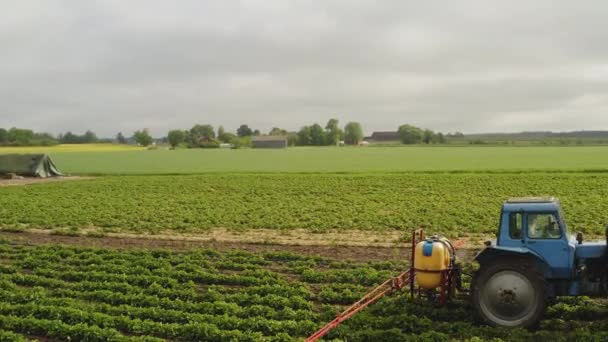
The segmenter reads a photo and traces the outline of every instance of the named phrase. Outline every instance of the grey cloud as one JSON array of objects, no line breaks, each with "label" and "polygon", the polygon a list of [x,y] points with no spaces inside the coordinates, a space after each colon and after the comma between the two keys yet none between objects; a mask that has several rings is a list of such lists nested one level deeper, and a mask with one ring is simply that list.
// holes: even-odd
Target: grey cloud
[{"label": "grey cloud", "polygon": [[330,117],[361,121],[367,131],[391,129],[407,122],[438,130],[467,132],[533,130],[608,129],[608,31],[603,29],[608,7],[604,1],[572,2],[538,1],[533,3],[488,1],[433,2],[405,1],[166,1],[41,1],[13,2],[0,0],[0,126],[23,126],[51,132],[93,130],[108,136],[148,126],[158,136],[173,128],[188,127],[195,123],[209,123],[233,129],[243,122],[266,131],[274,125],[292,129],[317,121],[322,123]]}]

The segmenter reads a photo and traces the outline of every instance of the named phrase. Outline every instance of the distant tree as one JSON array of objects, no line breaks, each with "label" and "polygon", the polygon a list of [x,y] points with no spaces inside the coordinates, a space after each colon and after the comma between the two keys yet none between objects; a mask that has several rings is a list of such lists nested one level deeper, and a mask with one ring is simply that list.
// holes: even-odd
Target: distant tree
[{"label": "distant tree", "polygon": [[319,124],[315,123],[310,128],[310,137],[311,139],[310,144],[316,146],[320,146],[325,145],[325,139],[326,141],[325,134],[326,133],[324,130]]},{"label": "distant tree", "polygon": [[218,134],[217,136],[218,140],[224,143],[230,143],[232,139],[237,136],[235,134],[228,132],[226,132],[222,125],[218,129]]},{"label": "distant tree", "polygon": [[234,134],[229,132],[225,132],[222,134],[223,135],[218,137],[219,140],[224,143],[232,143],[233,140],[238,137]]},{"label": "distant tree", "polygon": [[268,134],[270,136],[285,136],[287,135],[287,131],[285,129],[281,129],[277,127],[273,127]]},{"label": "distant tree", "polygon": [[0,145],[25,146],[48,146],[57,144],[57,139],[52,135],[48,133],[37,133],[31,130],[25,129],[13,128],[7,130],[3,128],[0,128]]},{"label": "distant tree", "polygon": [[76,144],[80,142],[79,136],[76,135],[69,131],[68,131],[61,137],[60,142],[66,144]]},{"label": "distant tree", "polygon": [[343,132],[339,127],[339,121],[336,119],[331,118],[328,122],[325,127],[326,131],[326,142],[325,140],[326,145],[337,145],[341,139],[344,133]]},{"label": "distant tree", "polygon": [[446,139],[443,133],[439,132],[434,136],[434,142],[438,144],[444,144],[446,143]]},{"label": "distant tree", "polygon": [[34,137],[34,131],[27,129],[21,129],[13,127],[7,133],[9,143],[13,145],[24,146],[30,145]]},{"label": "distant tree", "polygon": [[51,134],[47,133],[35,133],[33,138],[34,139],[30,141],[29,145],[40,146],[47,146],[56,145],[58,142]]},{"label": "distant tree", "polygon": [[297,145],[304,146],[311,145],[312,141],[311,132],[311,127],[309,126],[303,126],[297,133]]},{"label": "distant tree", "polygon": [[99,140],[95,133],[89,130],[88,130],[82,135],[75,134],[69,131],[59,137],[60,142],[66,144],[77,144],[94,143],[99,142]]},{"label": "distant tree", "polygon": [[153,140],[153,139],[149,133],[148,129],[142,129],[144,130],[139,130],[134,132],[133,136],[135,140],[138,144],[143,146],[146,147],[152,144]]},{"label": "distant tree", "polygon": [[326,130],[332,130],[339,129],[339,120],[334,118],[330,118],[332,119],[329,119],[325,127]]},{"label": "distant tree", "polygon": [[246,125],[246,124],[242,124],[237,130],[237,136],[240,137],[245,137],[253,135],[253,130]]},{"label": "distant tree", "polygon": [[417,144],[421,142],[423,138],[423,132],[420,128],[410,125],[401,125],[398,130],[399,135],[402,143],[407,144]]},{"label": "distant tree", "polygon": [[172,148],[176,148],[180,144],[184,143],[186,135],[184,131],[180,130],[172,130],[168,132],[168,134],[167,138]]},{"label": "distant tree", "polygon": [[426,129],[425,131],[424,129],[422,140],[425,144],[430,144],[432,141],[433,143],[434,132],[428,129]]},{"label": "distant tree", "polygon": [[260,136],[261,134],[260,130],[256,129],[253,131],[253,136]]},{"label": "distant tree", "polygon": [[199,125],[197,124],[190,129],[190,132],[192,136],[196,141],[200,141],[202,140],[207,141],[211,140],[215,138],[215,132],[213,126],[207,124],[205,125]]},{"label": "distant tree", "polygon": [[6,129],[2,128],[0,128],[0,144],[4,145],[8,143],[8,132]]},{"label": "distant tree", "polygon": [[363,131],[361,126],[360,123],[356,122],[350,122],[348,123],[347,123],[344,129],[344,139],[346,144],[350,144],[355,145],[360,143],[363,139]]},{"label": "distant tree", "polygon": [[117,140],[118,144],[127,144],[127,140],[124,136],[122,132],[119,132],[116,137],[116,142]]},{"label": "distant tree", "polygon": [[83,136],[82,139],[82,143],[87,143],[85,144],[94,143],[98,141],[98,139],[95,133],[89,130],[87,130]]}]

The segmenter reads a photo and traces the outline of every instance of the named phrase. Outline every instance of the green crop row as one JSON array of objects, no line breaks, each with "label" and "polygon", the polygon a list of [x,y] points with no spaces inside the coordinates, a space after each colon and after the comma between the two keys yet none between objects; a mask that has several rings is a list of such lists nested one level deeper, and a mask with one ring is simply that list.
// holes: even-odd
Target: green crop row
[{"label": "green crop row", "polygon": [[[0,341],[23,341],[27,338],[80,341],[285,341],[302,340],[375,285],[403,269],[406,265],[398,262],[358,262],[282,253],[219,252],[211,250],[197,250],[178,252],[163,250],[122,250],[51,246],[22,246],[0,243],[0,328]],[[461,300],[440,308],[402,293],[382,299],[327,335],[328,340],[369,341],[531,340],[605,340],[608,336],[608,309],[586,298],[565,299],[550,305],[547,316],[537,331],[489,328],[475,323],[470,305]],[[199,276],[203,270],[222,280],[209,285],[208,278]],[[181,274],[190,272],[196,276],[179,278]],[[250,282],[252,275],[261,281]]]},{"label": "green crop row", "polygon": [[393,230],[408,232],[414,228],[423,227],[433,232],[446,234],[452,237],[474,233],[495,234],[502,201],[509,197],[553,195],[561,198],[571,231],[601,234],[608,219],[608,174],[600,173],[460,174],[413,174],[381,174],[359,175],[319,174],[141,176],[119,176],[83,181],[0,188],[0,226],[7,229],[38,228],[96,228],[108,232],[149,232],[156,233],[168,230],[180,232],[200,232],[217,227],[241,229],[246,228],[292,229],[301,228],[322,232],[334,229]]}]

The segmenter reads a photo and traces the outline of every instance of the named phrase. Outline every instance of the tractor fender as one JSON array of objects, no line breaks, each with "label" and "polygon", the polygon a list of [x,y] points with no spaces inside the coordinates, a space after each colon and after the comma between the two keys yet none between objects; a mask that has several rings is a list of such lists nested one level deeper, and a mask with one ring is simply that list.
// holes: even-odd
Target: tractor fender
[{"label": "tractor fender", "polygon": [[487,265],[511,258],[523,259],[527,260],[536,266],[536,269],[546,278],[552,278],[551,269],[544,258],[532,250],[525,248],[514,247],[492,246],[484,249],[475,256],[474,261],[478,262],[480,266]]}]

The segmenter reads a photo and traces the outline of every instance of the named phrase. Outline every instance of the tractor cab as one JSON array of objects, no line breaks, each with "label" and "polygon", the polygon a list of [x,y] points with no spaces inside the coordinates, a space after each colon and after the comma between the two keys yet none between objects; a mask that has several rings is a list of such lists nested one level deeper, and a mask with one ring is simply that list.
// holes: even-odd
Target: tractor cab
[{"label": "tractor cab", "polygon": [[608,293],[608,260],[606,242],[584,242],[581,232],[574,237],[569,235],[565,219],[559,200],[553,197],[541,198],[515,198],[505,201],[501,210],[499,230],[496,241],[488,243],[486,248],[479,253],[475,259],[480,267],[474,276],[471,294],[473,303],[480,317],[491,325],[500,326],[532,326],[540,319],[545,307],[545,299],[558,296],[579,295],[601,296]]},{"label": "tractor cab", "polygon": [[516,198],[507,200],[503,205],[500,220],[500,226],[495,247],[507,251],[512,251],[535,256],[544,262],[548,267],[546,277],[551,278],[569,278],[573,275],[574,259],[576,246],[575,242],[569,235],[560,203],[557,199],[551,197],[547,198]]}]

